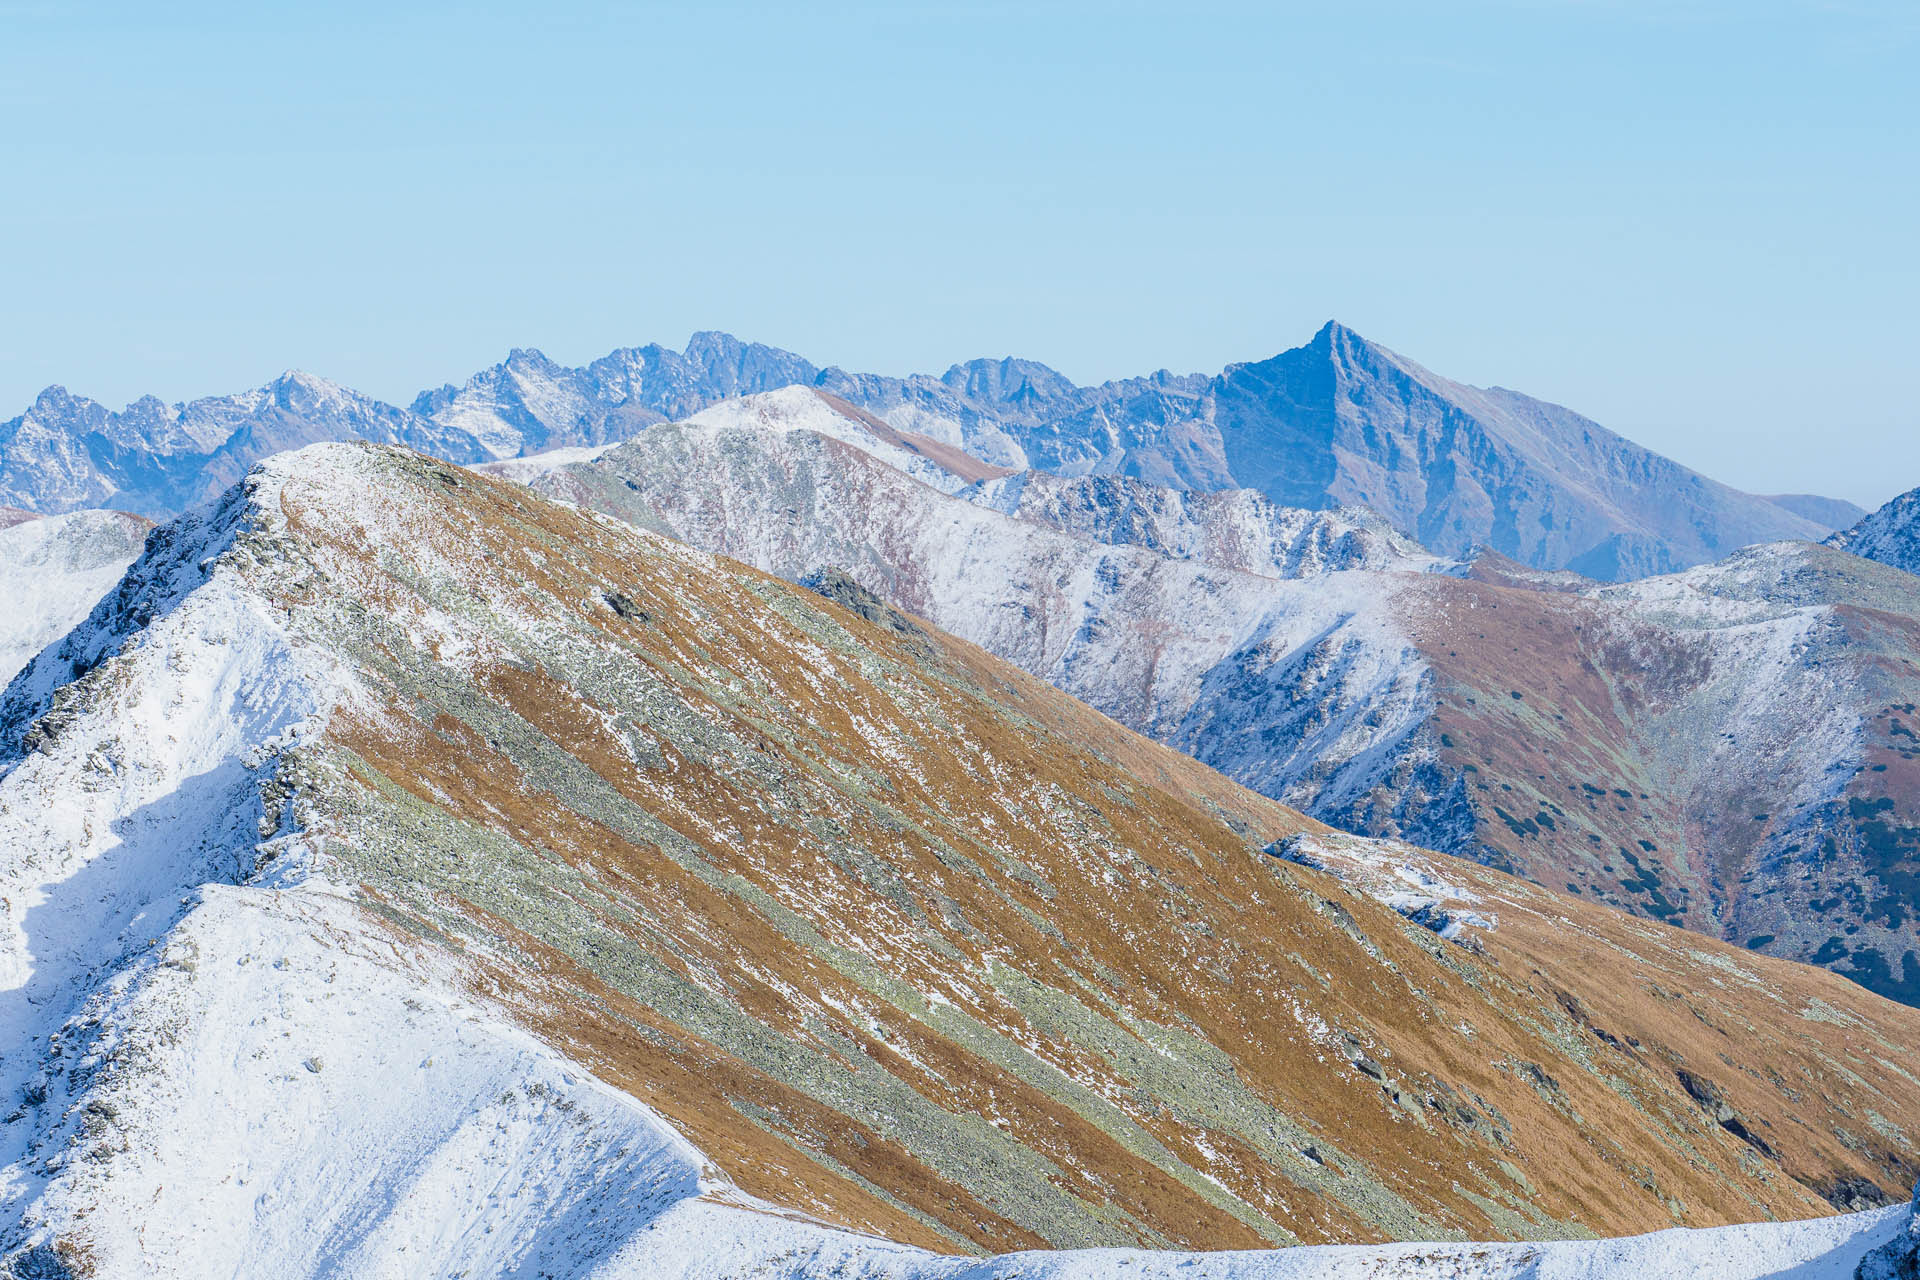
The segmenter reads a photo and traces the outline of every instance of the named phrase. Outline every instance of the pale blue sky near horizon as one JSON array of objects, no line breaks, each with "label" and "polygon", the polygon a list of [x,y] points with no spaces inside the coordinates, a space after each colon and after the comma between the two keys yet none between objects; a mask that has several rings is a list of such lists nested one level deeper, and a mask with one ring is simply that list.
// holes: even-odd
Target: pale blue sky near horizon
[{"label": "pale blue sky near horizon", "polygon": [[117,406],[145,392],[176,400],[251,387],[298,366],[398,402],[532,345],[567,363],[712,327],[860,371],[936,371],[971,356],[1027,355],[1084,382],[1168,368],[1203,372],[1298,345],[1332,317],[1448,376],[1554,399],[1712,476],[1758,492],[1817,491],[1871,505],[1920,483],[1920,412],[1908,384],[1919,343],[1920,5],[1806,0],[1464,0],[1460,3],[1094,5],[1051,3],[601,5],[0,3],[0,421],[52,382]]}]

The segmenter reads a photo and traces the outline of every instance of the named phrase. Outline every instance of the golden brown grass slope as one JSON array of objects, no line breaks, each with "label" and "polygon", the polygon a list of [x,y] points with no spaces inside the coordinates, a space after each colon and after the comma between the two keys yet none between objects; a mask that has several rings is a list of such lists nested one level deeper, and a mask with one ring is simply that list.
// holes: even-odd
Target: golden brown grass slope
[{"label": "golden brown grass slope", "polygon": [[1606,1234],[1828,1212],[1820,1193],[1843,1181],[1904,1192],[1920,1127],[1920,1089],[1900,1065],[1920,1039],[1920,1015],[1824,972],[1771,960],[1497,877],[1485,885],[1513,903],[1477,949],[1446,941],[1325,874],[1262,854],[1264,844],[1317,825],[1131,733],[1012,667],[895,615],[857,613],[740,565],[397,449],[322,453],[281,489],[287,528],[258,584],[303,638],[345,656],[363,693],[282,771],[337,877],[403,936],[460,953],[474,988],[676,1124],[748,1191],[846,1225],[949,1251],[1127,1242],[1214,1248],[1302,1241]]}]

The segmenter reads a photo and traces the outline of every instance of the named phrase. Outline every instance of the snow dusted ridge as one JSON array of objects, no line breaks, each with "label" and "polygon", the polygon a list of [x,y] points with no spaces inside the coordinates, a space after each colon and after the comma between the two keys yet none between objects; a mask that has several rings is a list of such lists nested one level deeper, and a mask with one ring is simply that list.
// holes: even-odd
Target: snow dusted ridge
[{"label": "snow dusted ridge", "polygon": [[1256,790],[1300,805],[1343,804],[1379,784],[1432,706],[1424,668],[1395,612],[1395,596],[1427,572],[1453,568],[1356,514],[1289,512],[1254,494],[1178,494],[1125,478],[1022,475],[965,486],[921,484],[866,447],[845,419],[830,432],[803,428],[754,396],[720,422],[655,428],[586,466],[563,466],[535,488],[593,506],[792,579],[835,565],[892,603],[1019,665],[1128,725],[1192,754]]},{"label": "snow dusted ridge", "polygon": [[1300,833],[1269,845],[1266,851],[1273,856],[1334,874],[1348,885],[1449,940],[1459,942],[1472,938],[1472,931],[1490,931],[1498,928],[1498,914],[1487,907],[1482,895],[1450,878],[1445,858],[1402,842],[1360,838],[1340,833]]},{"label": "snow dusted ridge", "polygon": [[[682,425],[655,428],[581,466],[559,459],[533,486],[796,580],[834,566],[882,598],[1025,669],[1119,720],[1331,825],[1465,855],[1656,918],[1834,967],[1897,999],[1920,1001],[1897,866],[1920,849],[1906,718],[1920,699],[1920,588],[1909,578],[1806,543],[1769,543],[1681,573],[1614,586],[1483,557],[1470,566],[1430,555],[1366,512],[1289,510],[1250,490],[1191,492],[1123,476],[1020,473],[967,482],[878,439],[855,410],[796,388],[721,405]],[[1871,826],[1890,804],[1891,837]]]},{"label": "snow dusted ridge", "polygon": [[[433,463],[327,444],[269,462],[218,503],[159,529],[128,574],[66,638],[35,659],[0,700],[0,1083],[0,1272],[16,1280],[81,1277],[545,1275],[570,1280],[831,1276],[902,1280],[1066,1280],[1084,1277],[1597,1277],[1629,1271],[1747,1280],[1796,1266],[1801,1280],[1849,1276],[1856,1258],[1904,1228],[1907,1211],[1597,1241],[1512,1245],[1389,1245],[1207,1254],[1098,1250],[953,1259],[837,1229],[746,1196],[645,1104],[606,1084],[477,993],[485,948],[435,945],[380,914],[329,848],[342,813],[316,800],[330,725],[390,723],[361,674],[393,651],[450,679],[517,627],[570,654],[581,632],[561,615],[508,615],[528,598],[501,586],[581,547],[527,535],[509,544],[521,567],[471,586],[483,624],[403,606],[402,584],[430,582],[443,601],[469,588],[454,572],[493,559],[444,560],[447,509],[395,513],[395,467],[429,489],[463,482]],[[395,534],[375,562],[324,550],[288,523],[286,489],[339,524]],[[1475,894],[1393,850],[1382,864],[1402,883],[1451,905]],[[373,611],[374,652],[318,643],[314,620],[363,618]],[[607,589],[576,604],[584,617],[630,621],[645,607]],[[1157,872],[1093,842],[1099,884]],[[949,975],[954,993],[984,1017],[975,965],[964,956]],[[809,684],[840,671],[842,657],[819,646],[802,650]],[[713,560],[673,547],[659,552],[682,572],[734,573]],[[1408,967],[1428,960],[1390,928],[1378,936]],[[1356,911],[1318,899],[1288,927]],[[1406,1118],[1391,1135],[1417,1143],[1440,1121]],[[1725,1152],[1721,1135],[1691,1123],[1689,1145]],[[770,769],[766,739],[738,753],[747,769]],[[733,753],[723,738],[685,736],[669,747],[705,742],[714,761]],[[792,601],[761,578],[723,600],[739,606],[758,590]],[[813,1015],[838,1052],[867,1053]],[[1289,879],[1261,880],[1280,913]],[[950,999],[921,1026],[963,1017]],[[1329,969],[1355,963],[1301,942]],[[1387,1105],[1357,1076],[1356,1104]],[[1494,1008],[1476,1005],[1488,1030],[1505,1035]],[[553,772],[553,785],[579,787],[585,774]],[[675,704],[654,701],[658,724],[674,722]],[[1005,980],[1013,956],[983,966]],[[1526,1085],[1506,1106],[1536,1106]],[[711,974],[714,994],[741,975]],[[718,620],[701,642],[723,647]],[[772,610],[750,624],[771,633]]]},{"label": "snow dusted ridge", "polygon": [[[0,1273],[12,1276],[409,1276],[427,1274],[647,1275],[651,1264],[614,1258],[666,1213],[687,1224],[684,1248],[727,1203],[750,1204],[654,1116],[459,994],[454,976],[376,930],[314,870],[306,816],[276,766],[353,694],[351,682],[322,652],[294,641],[242,573],[298,574],[309,567],[281,555],[274,516],[283,473],[270,463],[219,505],[164,527],[117,592],[16,682],[0,709],[0,904],[0,1087],[12,1110],[0,1132]],[[341,447],[331,462],[350,468],[356,451]]]},{"label": "snow dusted ridge", "polygon": [[150,523],[142,518],[109,511],[87,510],[61,516],[0,521],[0,689],[38,652],[84,619],[93,606],[116,583],[139,552]]},{"label": "snow dusted ridge", "polygon": [[803,431],[846,442],[919,481],[943,492],[954,492],[966,484],[988,481],[1007,474],[1005,469],[986,465],[958,448],[926,436],[900,430],[838,398],[812,388],[797,386],[720,402],[686,420],[692,426],[719,430],[740,428],[766,430],[778,434]]}]

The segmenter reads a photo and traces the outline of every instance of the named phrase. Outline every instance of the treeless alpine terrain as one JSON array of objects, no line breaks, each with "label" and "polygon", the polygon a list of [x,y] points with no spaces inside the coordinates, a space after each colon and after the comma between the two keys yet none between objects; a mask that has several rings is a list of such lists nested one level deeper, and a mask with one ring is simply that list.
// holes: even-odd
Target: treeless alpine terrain
[{"label": "treeless alpine terrain", "polygon": [[[464,999],[507,1015],[546,1047],[662,1115],[743,1191],[789,1210],[945,1252],[1129,1243],[1211,1249],[1322,1241],[1545,1238],[1809,1216],[1903,1197],[1920,1165],[1920,1083],[1910,1074],[1920,1015],[1823,970],[1772,959],[1408,846],[1341,835],[1125,729],[1040,681],[828,577],[817,592],[506,483],[392,447],[321,445],[269,462],[214,507],[165,527],[89,621],[25,670],[0,705],[0,821],[6,825],[14,1044],[5,1065],[28,1097],[8,1140],[34,1164],[23,1221],[51,1221],[63,1193],[112,1212],[58,1217],[75,1258],[99,1232],[203,1209],[140,1153],[164,1146],[168,1115],[141,1107],[139,1054],[86,1050],[126,983],[175,983],[178,1038],[209,1012],[193,994],[249,960],[179,946],[209,880],[259,894],[319,885],[347,912],[329,937],[456,974]],[[235,1118],[194,1139],[235,1153],[241,1183],[272,1138]],[[232,1011],[232,1065],[273,1051],[266,1013]],[[273,1087],[335,1089],[351,1066],[315,1055]],[[142,721],[135,712],[204,667],[211,690]],[[325,994],[351,1013],[356,992],[345,959]]]},{"label": "treeless alpine terrain", "polygon": [[502,463],[540,489],[796,579],[835,565],[875,592],[1257,790],[1343,829],[1441,848],[1573,893],[1778,956],[1829,966],[1885,996],[1920,1005],[1920,954],[1912,909],[1920,862],[1920,577],[1831,547],[1789,542],[1752,547],[1684,572],[1617,585],[1527,568],[1493,553],[1446,563],[1352,511],[1288,511],[1246,491],[1197,494],[1115,476],[963,476],[878,435],[869,418],[802,387],[720,405],[681,425],[655,428],[591,460]]}]

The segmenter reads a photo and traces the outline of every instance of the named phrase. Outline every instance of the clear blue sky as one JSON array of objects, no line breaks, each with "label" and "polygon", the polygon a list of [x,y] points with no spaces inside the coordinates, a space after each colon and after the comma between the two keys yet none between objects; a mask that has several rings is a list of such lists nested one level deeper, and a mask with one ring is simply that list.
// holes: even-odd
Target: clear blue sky
[{"label": "clear blue sky", "polygon": [[906,373],[977,355],[1027,354],[1084,381],[1166,367],[1206,371],[1298,344],[1330,316],[1451,376],[1555,398],[1711,474],[1759,491],[1816,489],[1870,504],[1920,482],[1920,413],[1911,380],[1920,343],[1920,4],[1809,0],[1097,5],[1045,3],[583,5],[0,3],[0,419],[52,381],[117,405],[144,391],[175,399],[239,389],[298,365],[397,401],[531,344],[567,362],[712,326],[854,368]]}]

